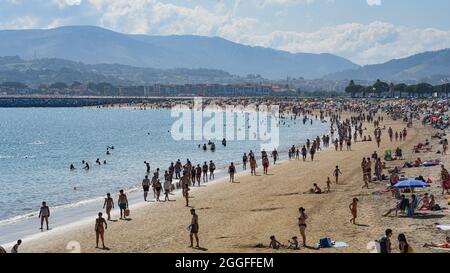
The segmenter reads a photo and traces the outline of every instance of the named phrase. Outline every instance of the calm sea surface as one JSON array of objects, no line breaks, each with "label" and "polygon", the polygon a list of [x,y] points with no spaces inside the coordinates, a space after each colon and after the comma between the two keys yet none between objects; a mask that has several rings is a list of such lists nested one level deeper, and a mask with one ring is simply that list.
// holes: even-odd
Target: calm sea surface
[{"label": "calm sea surface", "polygon": [[[195,164],[213,160],[219,168],[224,168],[232,161],[239,162],[243,152],[247,152],[251,149],[259,156],[260,141],[230,141],[225,148],[216,140],[216,152],[206,151],[198,148],[198,144],[202,144],[208,141],[174,141],[169,132],[176,118],[171,117],[169,110],[98,109],[94,108],[26,108],[0,109],[0,208],[0,222],[18,220],[38,210],[42,201],[46,201],[50,207],[72,206],[94,198],[102,197],[108,192],[115,193],[122,189],[129,190],[140,185],[145,172],[144,159],[150,162],[152,171],[159,167],[164,170],[179,158],[185,164],[187,157]],[[329,124],[314,120],[313,125],[305,125],[299,120],[285,119],[285,126],[282,119],[280,129],[280,153],[292,145],[304,143],[306,139],[321,135],[327,131]],[[82,170],[81,160],[86,160],[92,166],[89,171]],[[98,158],[108,161],[106,165],[97,166],[94,161]],[[107,145],[113,145],[115,149],[109,155],[105,155]],[[74,164],[77,170],[69,171],[70,164]]]}]

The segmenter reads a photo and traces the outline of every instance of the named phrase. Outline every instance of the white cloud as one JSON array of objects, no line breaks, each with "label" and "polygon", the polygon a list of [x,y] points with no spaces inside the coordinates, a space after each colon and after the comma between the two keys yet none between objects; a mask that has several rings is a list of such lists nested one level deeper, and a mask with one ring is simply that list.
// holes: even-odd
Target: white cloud
[{"label": "white cloud", "polygon": [[18,17],[13,20],[4,23],[0,22],[0,29],[28,29],[35,28],[39,26],[40,26],[40,21],[38,18],[30,16],[24,16],[22,17]]},{"label": "white cloud", "polygon": [[60,9],[65,8],[65,7],[76,6],[81,5],[82,1],[83,0],[52,0],[52,3],[56,4]]},{"label": "white cloud", "polygon": [[382,1],[380,0],[367,0],[367,4],[370,6],[380,6],[382,3]]}]

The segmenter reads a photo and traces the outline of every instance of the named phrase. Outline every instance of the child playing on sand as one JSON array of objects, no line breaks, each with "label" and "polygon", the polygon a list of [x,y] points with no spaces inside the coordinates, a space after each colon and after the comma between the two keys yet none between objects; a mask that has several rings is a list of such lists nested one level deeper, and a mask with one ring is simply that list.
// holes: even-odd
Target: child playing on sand
[{"label": "child playing on sand", "polygon": [[317,194],[322,194],[323,192],[319,186],[315,183],[313,184],[314,188],[314,193]]},{"label": "child playing on sand", "polygon": [[351,210],[352,218],[351,217],[350,222],[354,224],[355,225],[356,225],[356,221],[355,223],[357,216],[357,205],[359,201],[357,198],[353,198],[353,200],[351,204],[349,206],[350,212]]},{"label": "child playing on sand", "polygon": [[296,237],[295,235],[293,238],[292,236],[292,241],[288,240],[288,242],[289,246],[286,248],[296,250],[300,250],[298,239],[297,235]]},{"label": "child playing on sand", "polygon": [[331,189],[331,182],[330,177],[327,177],[326,186],[327,184],[327,193],[330,193]]},{"label": "child playing on sand", "polygon": [[282,247],[281,243],[276,240],[275,236],[271,236],[270,239],[270,241],[269,248],[277,250],[280,249],[281,245]]}]

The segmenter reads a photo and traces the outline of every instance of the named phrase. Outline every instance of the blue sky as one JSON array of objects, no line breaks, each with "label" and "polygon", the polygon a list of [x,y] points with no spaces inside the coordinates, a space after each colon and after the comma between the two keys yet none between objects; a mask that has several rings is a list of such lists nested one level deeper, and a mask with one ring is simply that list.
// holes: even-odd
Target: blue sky
[{"label": "blue sky", "polygon": [[250,45],[257,45],[295,52],[333,53],[347,58],[359,64],[379,63],[395,58],[400,58],[424,51],[450,48],[450,19],[448,15],[450,8],[450,1],[444,0],[0,0],[0,29],[50,28],[67,25],[95,25],[126,33],[155,34],[161,35],[178,34],[190,34],[210,36],[219,36],[233,41]]}]

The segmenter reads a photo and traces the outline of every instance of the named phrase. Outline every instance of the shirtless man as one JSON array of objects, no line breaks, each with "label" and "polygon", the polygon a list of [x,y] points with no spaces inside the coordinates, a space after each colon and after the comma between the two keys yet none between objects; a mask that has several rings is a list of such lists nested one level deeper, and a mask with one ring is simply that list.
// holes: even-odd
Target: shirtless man
[{"label": "shirtless man", "polygon": [[111,199],[110,193],[107,193],[107,197],[106,197],[104,202],[103,209],[107,208],[106,209],[106,213],[108,216],[107,220],[108,219],[110,222],[111,218],[111,214],[110,216],[111,211],[114,207],[114,202],[112,197]]},{"label": "shirtless man", "polygon": [[125,195],[124,190],[120,190],[120,192],[118,200],[118,205],[120,209],[120,219],[126,219],[125,212],[125,211],[128,207],[128,200],[126,194]]},{"label": "shirtless man", "polygon": [[183,190],[183,196],[185,196],[186,190],[185,192],[186,187],[187,189],[189,185],[189,179],[186,173],[184,174],[183,175],[180,180],[180,185]]},{"label": "shirtless man", "polygon": [[355,223],[357,216],[357,205],[359,201],[357,198],[353,198],[353,200],[351,204],[349,206],[350,212],[351,210],[352,218],[350,219],[350,223],[354,223],[352,224],[356,225],[356,221]]},{"label": "shirtless man", "polygon": [[333,173],[334,177],[335,175],[335,180],[336,184],[339,184],[339,175],[342,174],[342,173],[339,168],[337,165]]},{"label": "shirtless man", "polygon": [[198,220],[198,216],[195,211],[195,209],[192,209],[190,210],[192,217],[190,228],[190,247],[193,248],[193,240],[195,236],[196,242],[196,247],[199,248],[199,240],[198,236],[199,228]]},{"label": "shirtless man", "polygon": [[251,157],[250,160],[251,173],[252,177],[254,175],[256,175],[256,171],[257,165],[256,159],[253,157]]},{"label": "shirtless man", "polygon": [[212,160],[211,160],[209,164],[209,167],[210,175],[209,179],[212,180],[216,177],[214,177],[214,172],[216,168],[216,167]]},{"label": "shirtless man", "polygon": [[40,211],[38,216],[41,220],[41,225],[40,229],[43,230],[43,225],[44,221],[46,222],[46,226],[47,230],[49,230],[48,219],[50,216],[50,210],[48,206],[47,207],[46,202],[42,202],[42,207],[41,205]]},{"label": "shirtless man", "polygon": [[248,157],[246,153],[245,152],[242,159],[243,163],[243,170],[246,170],[248,159]]},{"label": "shirtless man", "polygon": [[150,180],[149,180],[147,175],[146,175],[142,182],[142,185],[144,193],[144,201],[147,201],[147,198],[149,190],[150,184]]},{"label": "shirtless man", "polygon": [[96,248],[98,248],[99,238],[101,239],[103,248],[104,249],[106,248],[104,242],[104,233],[107,228],[107,223],[103,217],[101,212],[98,213],[98,219],[97,217],[95,225],[96,241]]},{"label": "shirtless man", "polygon": [[156,190],[155,188],[157,180],[158,182],[158,177],[159,177],[157,173],[158,172],[155,172],[152,178],[151,183],[154,194],[154,198],[156,198]]},{"label": "shirtless man", "polygon": [[203,166],[202,167],[202,171],[203,181],[204,183],[208,182],[208,166],[207,162],[204,162]]}]

